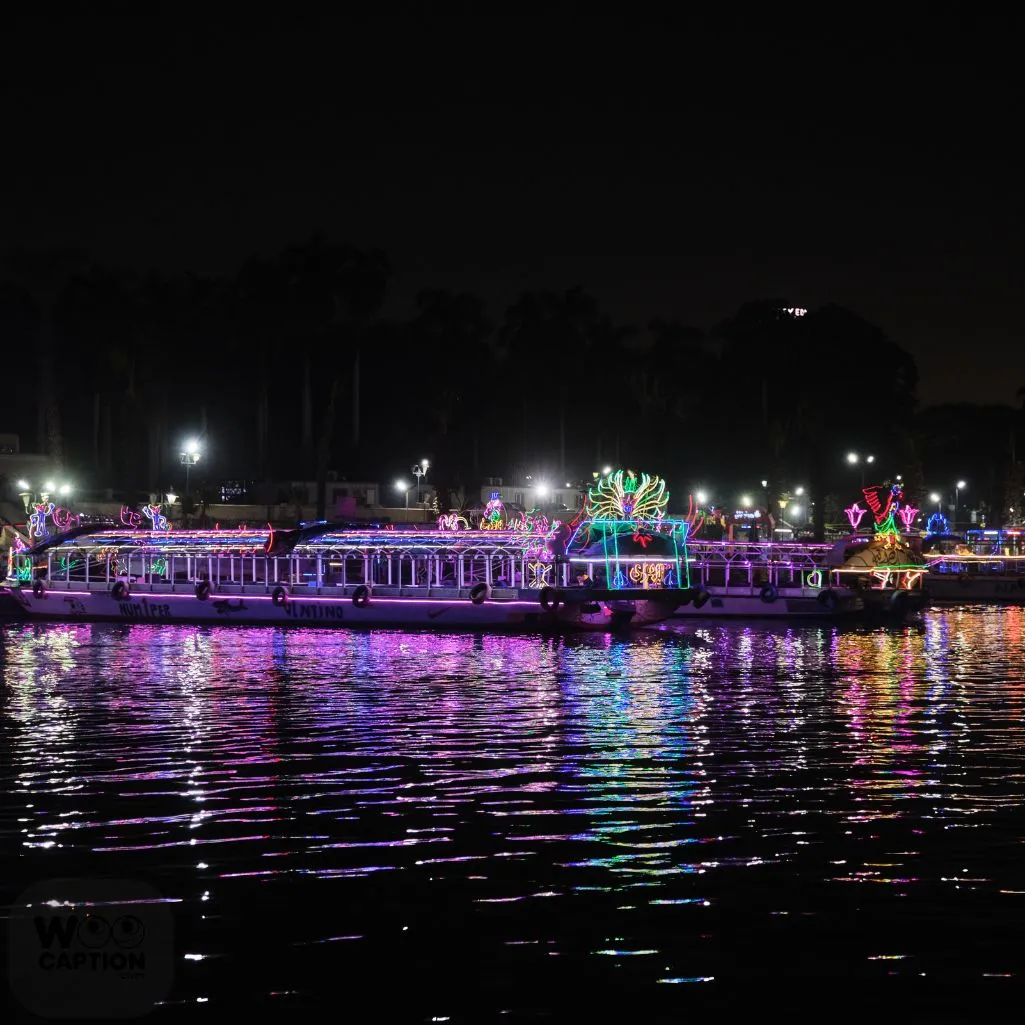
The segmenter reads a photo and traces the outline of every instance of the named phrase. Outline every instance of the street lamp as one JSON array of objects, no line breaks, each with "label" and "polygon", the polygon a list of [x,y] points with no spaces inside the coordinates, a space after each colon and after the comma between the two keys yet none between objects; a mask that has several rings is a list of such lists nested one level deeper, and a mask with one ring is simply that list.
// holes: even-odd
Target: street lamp
[{"label": "street lamp", "polygon": [[790,495],[783,495],[778,500],[778,504],[780,508],[780,522],[782,526],[786,509],[790,501]]},{"label": "street lamp", "polygon": [[177,500],[178,496],[173,492],[170,491],[166,493],[166,501],[169,508],[173,508],[174,505]]},{"label": "street lamp", "polygon": [[696,500],[699,505],[705,505],[708,499],[707,493],[702,490],[698,490],[695,495]]},{"label": "street lamp", "polygon": [[32,487],[28,481],[21,479],[16,482],[19,489],[19,496],[23,501],[26,516],[30,515],[33,495]]},{"label": "street lamp", "polygon": [[428,459],[422,459],[419,464],[414,464],[411,468],[411,473],[417,478],[417,502],[419,505],[421,493],[421,478],[425,477],[428,471],[429,463]]},{"label": "street lamp", "polygon": [[941,513],[941,503],[942,499],[940,494],[934,492],[930,494],[930,501],[934,502],[937,506],[937,511]]},{"label": "street lamp", "polygon": [[194,440],[188,440],[180,453],[180,462],[185,468],[186,477],[185,500],[189,495],[189,476],[191,468],[198,463],[201,457],[201,453],[198,441]]},{"label": "street lamp", "polygon": [[602,470],[603,476],[607,476],[612,473],[612,467],[607,465]]},{"label": "street lamp", "polygon": [[749,508],[751,505],[751,499],[748,495],[741,496],[741,505],[745,508]]},{"label": "street lamp", "polygon": [[863,490],[865,485],[865,475],[864,464],[874,464],[875,455],[868,455],[864,457],[864,463],[858,453],[853,452],[849,452],[846,457],[849,464],[853,466],[858,465],[861,471],[861,485]]},{"label": "street lamp", "polygon": [[966,487],[966,483],[964,480],[960,480],[955,483],[954,523],[956,527],[959,509],[959,492]]},{"label": "street lamp", "polygon": [[396,489],[404,491],[405,497],[405,514],[404,519],[408,524],[408,498],[411,487],[405,480],[396,480],[395,485]]}]

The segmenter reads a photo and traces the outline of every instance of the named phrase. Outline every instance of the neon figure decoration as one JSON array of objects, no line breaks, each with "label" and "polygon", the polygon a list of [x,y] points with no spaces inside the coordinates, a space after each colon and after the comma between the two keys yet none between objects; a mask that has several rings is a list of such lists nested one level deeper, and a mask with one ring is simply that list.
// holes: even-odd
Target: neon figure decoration
[{"label": "neon figure decoration", "polygon": [[926,525],[926,535],[937,534],[945,534],[949,533],[949,522],[945,516],[940,512],[935,512],[928,519]]},{"label": "neon figure decoration", "polygon": [[528,587],[540,589],[551,584],[550,576],[552,568],[550,564],[543,561],[535,561],[528,564],[529,577],[528,580]]},{"label": "neon figure decoration", "polygon": [[54,503],[44,503],[34,504],[35,511],[30,515],[28,523],[28,533],[30,538],[44,538],[49,537],[50,533],[46,525],[47,518],[51,516],[55,509]]},{"label": "neon figure decoration", "polygon": [[142,518],[141,514],[133,510],[126,506],[122,506],[120,512],[120,521],[125,526],[134,529],[138,528],[141,524]]},{"label": "neon figure decoration", "polygon": [[911,506],[905,505],[899,509],[899,517],[906,531],[910,531],[915,520],[920,510]]},{"label": "neon figure decoration", "polygon": [[853,531],[857,530],[859,525],[867,510],[860,508],[856,501],[852,506],[846,509],[845,512],[851,525]]},{"label": "neon figure decoration", "polygon": [[596,483],[588,492],[585,508],[587,516],[593,520],[658,520],[663,518],[667,510],[669,497],[664,480],[644,473],[639,476],[630,470],[617,470],[598,479]]},{"label": "neon figure decoration", "polygon": [[604,579],[611,589],[620,589],[634,586],[688,588],[690,584],[686,544],[692,519],[666,519],[669,496],[665,483],[657,476],[621,469],[599,477],[587,493],[582,510],[570,525],[573,530],[566,547],[571,562],[591,565],[596,562],[604,562]]},{"label": "neon figure decoration", "polygon": [[480,530],[500,530],[506,528],[505,508],[498,493],[494,492],[485,507],[482,520],[480,524]]},{"label": "neon figure decoration", "polygon": [[80,516],[71,513],[69,509],[63,507],[59,507],[54,510],[52,518],[55,525],[62,531],[66,530],[80,522]]},{"label": "neon figure decoration", "polygon": [[[142,514],[151,521],[152,530],[169,530],[170,526],[166,517],[160,514],[160,505],[145,505],[142,509]],[[241,529],[245,530],[244,525]]]},{"label": "neon figure decoration", "polygon": [[437,522],[438,530],[450,530],[469,529],[468,521],[462,515],[455,513],[440,515]]},{"label": "neon figure decoration", "polygon": [[[28,550],[29,546],[23,539],[20,534],[15,532],[12,543],[8,550],[7,575],[11,577],[15,577],[14,564],[14,559],[15,555],[20,554]],[[31,563],[26,563],[18,569],[17,578],[23,580],[31,579]]]},{"label": "neon figure decoration", "polygon": [[694,538],[698,534],[706,519],[714,518],[714,509],[710,508],[708,513],[699,507],[695,505],[694,495],[688,496],[688,512],[685,518],[689,525],[688,537]]},{"label": "neon figure decoration", "polygon": [[880,498],[880,493],[884,490],[884,486],[875,486],[862,489],[863,493],[870,508],[874,515],[876,524],[883,524],[896,509],[903,500],[903,489],[899,483],[889,487],[884,505]]}]

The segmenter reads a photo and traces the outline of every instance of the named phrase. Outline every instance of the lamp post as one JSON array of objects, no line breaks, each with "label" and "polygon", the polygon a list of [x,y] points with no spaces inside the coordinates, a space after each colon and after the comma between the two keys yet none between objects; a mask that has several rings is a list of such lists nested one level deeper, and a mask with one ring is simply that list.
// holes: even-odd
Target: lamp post
[{"label": "lamp post", "polygon": [[411,486],[406,481],[398,480],[395,484],[396,489],[404,491],[405,501],[405,509],[404,522],[409,523],[408,510],[408,499]]},{"label": "lamp post", "polygon": [[23,479],[16,482],[19,489],[19,496],[23,501],[26,516],[30,515],[30,511],[33,495],[33,491],[29,482]]},{"label": "lamp post", "polygon": [[784,522],[784,517],[786,509],[789,504],[790,500],[789,494],[784,494],[778,500],[778,504],[780,508],[780,521],[781,527]]},{"label": "lamp post", "polygon": [[874,463],[875,455],[868,455],[864,457],[864,462],[859,454],[854,452],[849,452],[846,457],[849,465],[856,466],[860,466],[861,478],[861,486],[864,490],[865,482],[865,464],[870,464]]},{"label": "lamp post", "polygon": [[419,464],[414,464],[411,468],[411,473],[417,478],[417,504],[420,504],[421,490],[421,479],[427,475],[430,462],[426,459],[422,459]]},{"label": "lamp post", "polygon": [[37,500],[45,503],[49,501],[52,495],[57,495],[60,499],[68,500],[72,495],[74,488],[70,483],[65,482],[58,486],[51,479],[45,482],[38,493],[30,482],[20,478],[16,483],[18,488],[18,493],[23,502],[26,515],[30,515],[32,511],[32,506]]},{"label": "lamp post", "polygon": [[959,492],[966,487],[966,482],[963,480],[959,480],[954,484],[955,492],[954,515],[954,524],[956,528],[959,510]]},{"label": "lamp post", "polygon": [[185,467],[186,479],[186,485],[183,499],[187,501],[190,493],[189,488],[189,477],[191,468],[198,463],[201,457],[201,453],[198,441],[194,440],[186,442],[180,454],[180,463]]}]

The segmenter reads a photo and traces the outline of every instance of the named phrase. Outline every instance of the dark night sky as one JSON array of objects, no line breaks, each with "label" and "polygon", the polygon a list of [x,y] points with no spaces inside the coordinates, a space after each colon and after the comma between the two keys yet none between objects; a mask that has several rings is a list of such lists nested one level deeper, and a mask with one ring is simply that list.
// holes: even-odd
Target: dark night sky
[{"label": "dark night sky", "polygon": [[878,323],[919,360],[922,401],[1011,402],[1025,375],[1021,303],[1025,232],[1017,23],[945,17],[898,22],[883,8],[858,8],[860,21],[846,25],[718,23],[576,19],[276,20],[248,24],[149,17],[23,20],[8,26],[1,65],[5,150],[0,199],[0,246],[76,245],[117,266],[231,273],[251,252],[269,254],[314,232],[386,250],[399,270],[392,310],[403,314],[416,290],[427,284],[480,291],[496,316],[521,288],[586,286],[614,316],[639,323],[663,315],[708,328],[749,299],[779,295],[809,307],[833,300]]}]

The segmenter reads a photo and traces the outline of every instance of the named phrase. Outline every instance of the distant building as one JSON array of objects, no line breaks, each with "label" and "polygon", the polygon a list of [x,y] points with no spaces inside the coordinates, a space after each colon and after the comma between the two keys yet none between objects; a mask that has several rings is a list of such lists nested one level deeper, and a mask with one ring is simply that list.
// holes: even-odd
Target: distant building
[{"label": "distant building", "polygon": [[[378,505],[380,496],[379,482],[335,480],[326,481],[326,507],[332,510],[344,500],[346,507],[373,507]],[[317,494],[317,483],[309,481],[292,481],[286,483],[291,501],[312,504],[316,502]]]},{"label": "distant building", "polygon": [[[20,448],[20,436],[16,434],[2,433],[0,437],[0,499],[20,502],[19,495],[25,488],[18,482],[26,482],[32,492],[40,492],[47,481],[54,480],[59,474],[49,457],[42,454],[22,452]],[[64,479],[66,475],[61,474],[59,478]]]},{"label": "distant building", "polygon": [[507,506],[516,506],[527,511],[541,507],[563,508],[575,512],[583,503],[584,493],[580,487],[569,483],[561,486],[526,481],[520,484],[504,484],[501,478],[490,478],[480,488],[481,503],[485,504],[494,497],[498,497]]}]

